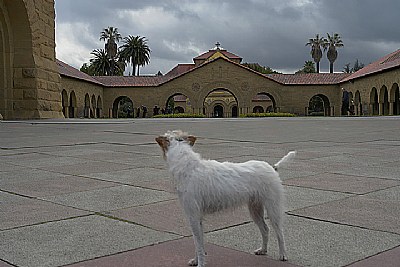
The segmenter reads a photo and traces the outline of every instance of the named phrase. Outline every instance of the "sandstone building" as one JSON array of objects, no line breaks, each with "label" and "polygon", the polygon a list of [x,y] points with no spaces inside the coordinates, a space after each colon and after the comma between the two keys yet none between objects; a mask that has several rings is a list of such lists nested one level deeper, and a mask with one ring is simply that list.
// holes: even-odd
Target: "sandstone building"
[{"label": "sandstone building", "polygon": [[303,74],[261,74],[241,65],[240,57],[218,46],[194,58],[193,63],[179,64],[165,75],[130,77],[91,77],[63,62],[56,60],[55,53],[54,0],[0,0],[0,113],[4,119],[71,118],[85,117],[100,118],[109,118],[118,117],[121,100],[129,99],[133,105],[132,115],[139,107],[146,106],[148,110],[147,116],[152,116],[154,107],[164,111],[173,100],[175,112],[197,113],[212,117],[233,117],[252,112],[291,112],[302,116],[309,115],[340,116],[342,102],[342,86],[349,92],[350,104],[354,115],[400,115],[399,89],[400,77],[400,49],[386,56],[352,74],[339,73]]}]

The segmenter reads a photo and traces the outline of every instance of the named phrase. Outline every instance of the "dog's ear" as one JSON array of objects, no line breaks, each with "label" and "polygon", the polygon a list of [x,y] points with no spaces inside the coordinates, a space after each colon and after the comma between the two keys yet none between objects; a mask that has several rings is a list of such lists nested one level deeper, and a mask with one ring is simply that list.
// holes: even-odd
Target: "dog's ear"
[{"label": "dog's ear", "polygon": [[160,145],[159,146],[165,150],[167,149],[165,148],[167,148],[169,144],[169,139],[168,141],[167,137],[163,136],[160,136],[155,138],[156,142]]},{"label": "dog's ear", "polygon": [[187,137],[187,140],[191,147],[192,146],[193,146],[197,138],[194,136],[191,135]]}]

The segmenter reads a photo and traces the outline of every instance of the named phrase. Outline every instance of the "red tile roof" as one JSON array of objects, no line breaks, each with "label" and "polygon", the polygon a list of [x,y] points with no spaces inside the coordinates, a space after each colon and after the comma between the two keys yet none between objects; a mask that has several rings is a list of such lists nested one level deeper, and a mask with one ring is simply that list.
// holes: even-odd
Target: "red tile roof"
[{"label": "red tile roof", "polygon": [[95,78],[91,76],[83,72],[82,72],[75,68],[57,59],[56,58],[56,62],[59,70],[60,75],[75,78],[89,82],[95,83],[101,85],[102,85],[102,83],[94,79]]},{"label": "red tile roof", "polygon": [[306,73],[304,74],[266,74],[265,76],[279,83],[286,85],[322,85],[337,84],[351,74],[345,73]]},{"label": "red tile roof", "polygon": [[195,66],[195,64],[191,63],[193,64],[179,64],[168,72],[168,73],[165,74],[165,76],[170,77],[175,77],[188,71],[194,68]]},{"label": "red tile roof", "polygon": [[377,73],[394,68],[400,67],[400,49],[396,51],[383,57],[376,61],[368,65],[356,72],[347,77],[340,82],[344,82],[370,75]]},{"label": "red tile roof", "polygon": [[105,86],[110,87],[137,87],[156,86],[160,85],[160,84],[168,79],[167,77],[163,76],[94,76],[95,79],[100,82]]}]

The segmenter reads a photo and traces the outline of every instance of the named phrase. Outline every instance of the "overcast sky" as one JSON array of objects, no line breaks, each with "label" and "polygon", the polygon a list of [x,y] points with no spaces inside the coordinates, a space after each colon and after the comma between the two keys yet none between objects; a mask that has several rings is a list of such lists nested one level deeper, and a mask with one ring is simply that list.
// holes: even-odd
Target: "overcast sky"
[{"label": "overcast sky", "polygon": [[[192,63],[194,57],[213,48],[218,40],[223,48],[243,58],[243,62],[257,63],[285,73],[293,73],[301,68],[306,60],[312,60],[309,47],[304,44],[318,33],[322,35],[337,33],[342,37],[344,47],[338,49],[338,58],[335,64],[335,72],[341,72],[346,63],[353,63],[357,59],[364,64],[368,64],[400,48],[400,31],[399,22],[400,0],[228,0],[222,1],[212,0],[56,0],[56,52],[57,58],[77,68],[81,67],[83,63],[88,62],[94,49],[104,48],[104,42],[99,41],[100,32],[109,26],[117,27],[123,37],[130,35],[147,37],[151,53],[150,64],[141,69],[141,74],[156,74],[159,70],[164,74],[179,63]],[[322,72],[327,72],[330,66],[325,53],[320,65]]]}]

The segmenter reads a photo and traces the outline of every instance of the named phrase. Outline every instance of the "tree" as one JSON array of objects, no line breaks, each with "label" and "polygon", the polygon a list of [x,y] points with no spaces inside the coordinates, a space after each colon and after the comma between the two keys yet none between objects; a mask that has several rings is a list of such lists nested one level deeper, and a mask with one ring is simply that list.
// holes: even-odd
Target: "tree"
[{"label": "tree", "polygon": [[315,65],[314,62],[310,61],[305,61],[305,63],[303,67],[303,68],[296,72],[295,73],[295,74],[304,73],[316,73]]},{"label": "tree", "polygon": [[325,39],[326,45],[325,43],[324,50],[328,49],[327,56],[330,63],[330,73],[333,73],[334,69],[334,62],[336,61],[338,54],[337,49],[335,48],[341,47],[345,46],[344,45],[339,34],[335,33],[332,36],[327,33],[327,39]]},{"label": "tree", "polygon": [[107,27],[109,28],[102,29],[104,30],[100,33],[100,40],[105,41],[106,41],[105,48],[106,55],[107,55],[110,60],[111,64],[110,69],[111,67],[111,73],[112,73],[116,72],[114,71],[115,65],[114,65],[117,54],[118,51],[116,42],[119,42],[122,38],[122,37],[118,31],[118,28],[115,28],[111,26]]},{"label": "tree", "polygon": [[345,68],[344,66],[343,71],[345,73],[353,73],[361,69],[365,66],[363,63],[359,62],[359,61],[357,58],[355,62],[353,65],[353,67],[350,67],[351,63],[349,63],[345,64]]},{"label": "tree", "polygon": [[140,37],[139,40],[139,44],[137,56],[137,67],[138,65],[137,72],[138,77],[139,75],[139,67],[142,66],[142,67],[149,63],[150,61],[150,53],[151,51],[147,44],[147,39],[144,37]]},{"label": "tree", "polygon": [[306,43],[306,46],[311,46],[311,51],[310,53],[316,64],[316,71],[318,74],[320,69],[319,64],[323,54],[321,48],[324,48],[325,50],[326,44],[326,39],[322,37],[319,36],[319,34],[316,34],[315,38],[311,38],[310,37],[309,42]]},{"label": "tree", "polygon": [[133,69],[132,74],[134,77],[136,74],[136,66],[137,68],[137,75],[139,75],[139,66],[143,66],[149,63],[150,57],[150,50],[147,44],[147,41],[145,37],[128,35],[130,36],[123,38],[124,43],[121,47],[120,52],[120,57],[126,62],[131,65]]},{"label": "tree", "polygon": [[107,76],[122,75],[123,71],[121,70],[120,65],[115,59],[110,59],[104,49],[96,49],[91,52],[93,56],[90,60],[91,66],[90,64],[89,68],[94,76]]}]

